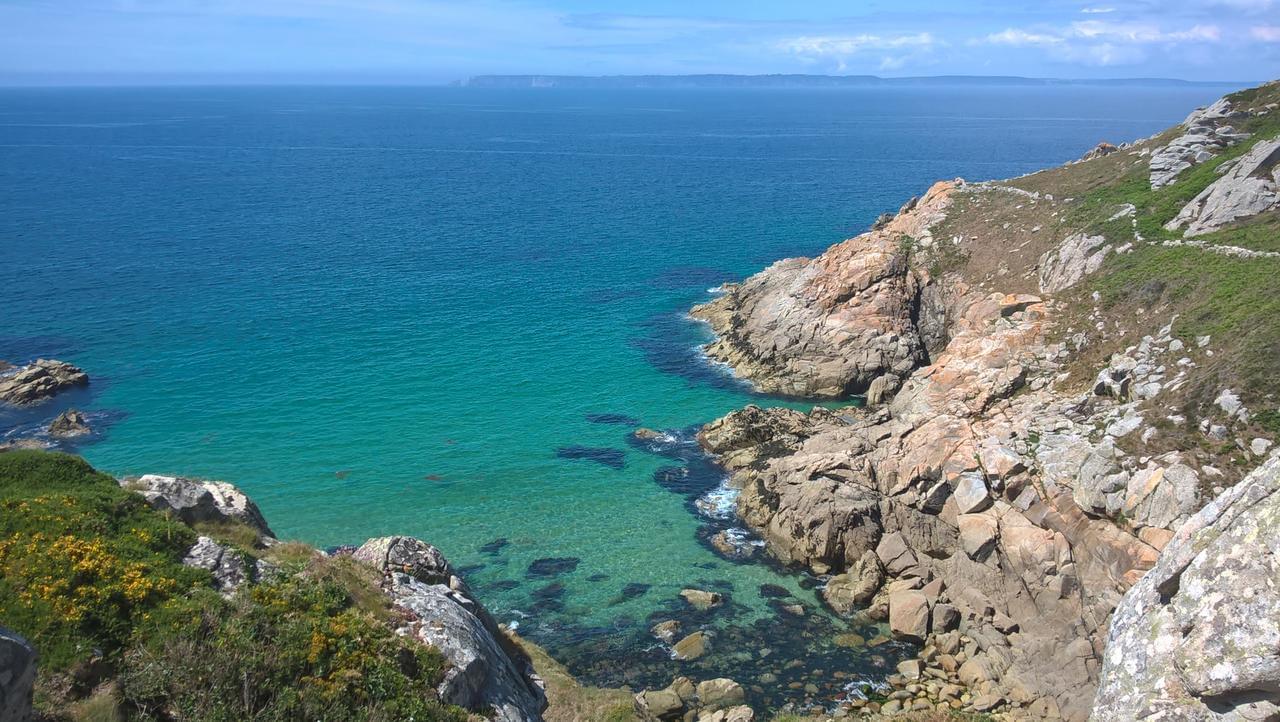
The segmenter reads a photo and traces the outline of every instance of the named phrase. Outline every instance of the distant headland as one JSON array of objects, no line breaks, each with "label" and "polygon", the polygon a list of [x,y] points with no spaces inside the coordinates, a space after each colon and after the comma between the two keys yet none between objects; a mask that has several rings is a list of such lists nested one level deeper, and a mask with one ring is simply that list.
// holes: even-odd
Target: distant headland
[{"label": "distant headland", "polygon": [[1192,81],[1162,78],[1076,79],[1034,78],[1014,76],[979,76],[961,75],[902,77],[887,78],[870,75],[769,74],[757,75],[713,74],[669,75],[616,75],[594,76],[525,74],[521,75],[479,75],[454,83],[463,87],[494,88],[589,88],[593,89],[636,88],[826,88],[943,85],[998,85],[1021,86],[1070,85],[1124,85],[1211,86],[1233,84],[1229,81]]}]

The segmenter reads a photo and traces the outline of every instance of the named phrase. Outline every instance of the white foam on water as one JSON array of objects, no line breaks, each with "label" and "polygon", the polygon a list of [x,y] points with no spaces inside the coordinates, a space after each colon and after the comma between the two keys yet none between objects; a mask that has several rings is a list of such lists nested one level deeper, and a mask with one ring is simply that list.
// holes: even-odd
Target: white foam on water
[{"label": "white foam on water", "polygon": [[702,515],[712,519],[721,520],[730,520],[735,518],[737,502],[740,490],[729,485],[729,477],[725,476],[717,487],[705,493],[694,502],[696,507]]}]

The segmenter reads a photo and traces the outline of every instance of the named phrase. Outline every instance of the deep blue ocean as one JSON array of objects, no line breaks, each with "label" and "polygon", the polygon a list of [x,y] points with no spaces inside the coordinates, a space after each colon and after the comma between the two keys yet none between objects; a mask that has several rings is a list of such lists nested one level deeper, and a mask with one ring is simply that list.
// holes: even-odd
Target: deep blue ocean
[{"label": "deep blue ocean", "polygon": [[[1230,87],[936,87],[835,90],[607,91],[356,88],[0,89],[0,359],[60,358],[81,365],[93,378],[91,388],[27,413],[0,409],[0,436],[31,431],[70,404],[89,410],[102,433],[74,450],[112,474],[174,473],[230,480],[256,498],[279,535],[331,547],[392,533],[417,535],[443,548],[499,618],[548,647],[588,682],[664,685],[673,674],[737,677],[761,706],[829,702],[851,683],[883,677],[903,648],[834,645],[848,625],[821,612],[811,578],[758,563],[733,563],[714,554],[702,539],[733,521],[699,514],[693,502],[722,479],[691,444],[689,430],[748,402],[765,403],[697,355],[703,332],[683,315],[720,283],[739,279],[784,256],[816,254],[943,178],[987,179],[1014,176],[1078,157],[1102,139],[1118,143],[1157,132]],[[716,630],[709,656],[695,663],[675,663],[646,631],[653,621],[675,617]],[[676,594],[685,586],[721,589],[732,599],[725,609],[700,617],[684,611]],[[634,424],[673,432],[661,449],[627,443]],[[795,601],[807,607],[803,618],[781,609]]]}]

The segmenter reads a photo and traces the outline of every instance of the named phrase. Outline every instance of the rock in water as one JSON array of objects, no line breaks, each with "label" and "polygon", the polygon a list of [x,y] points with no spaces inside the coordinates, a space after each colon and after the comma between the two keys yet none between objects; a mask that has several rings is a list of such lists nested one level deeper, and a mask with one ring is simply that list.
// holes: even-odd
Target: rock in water
[{"label": "rock in water", "polygon": [[48,428],[48,432],[53,436],[66,437],[72,437],[90,434],[92,431],[82,413],[75,409],[69,409],[55,418]]},{"label": "rock in water", "polygon": [[34,648],[22,637],[6,628],[0,627],[0,720],[7,722],[26,722],[31,719],[34,683],[36,678],[37,654]]},{"label": "rock in water", "polygon": [[723,601],[722,595],[716,592],[711,592],[695,589],[683,589],[680,594],[692,607],[701,611],[705,611],[720,605]]},{"label": "rock in water", "polygon": [[1280,458],[1273,458],[1190,518],[1167,544],[1155,567],[1125,594],[1112,619],[1092,718],[1101,722],[1147,718],[1213,720],[1275,719],[1280,713],[1280,561]]},{"label": "rock in water", "polygon": [[228,483],[149,474],[135,479],[122,479],[119,484],[126,489],[142,495],[152,507],[160,511],[172,513],[185,523],[189,525],[201,522],[238,522],[248,525],[265,537],[274,538],[274,534],[269,527],[256,504],[234,485]]},{"label": "rock in water", "polygon": [[698,631],[685,636],[673,646],[673,655],[677,660],[691,661],[697,659],[705,655],[708,637],[704,631]]},{"label": "rock in water", "polygon": [[83,370],[68,363],[55,360],[40,359],[32,363],[20,368],[16,372],[0,377],[0,402],[18,405],[33,405],[44,401],[68,389],[86,386],[89,382],[89,377]]}]

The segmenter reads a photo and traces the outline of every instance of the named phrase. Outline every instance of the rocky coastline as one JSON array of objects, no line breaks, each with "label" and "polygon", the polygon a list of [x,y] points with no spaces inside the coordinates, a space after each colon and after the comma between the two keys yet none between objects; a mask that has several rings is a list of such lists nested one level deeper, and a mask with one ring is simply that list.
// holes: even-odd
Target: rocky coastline
[{"label": "rocky coastline", "polygon": [[[1280,712],[1280,656],[1256,642],[1280,634],[1269,551],[1277,542],[1267,516],[1279,470],[1274,459],[1276,399],[1261,382],[1233,371],[1252,351],[1209,334],[1195,335],[1181,318],[1201,312],[1170,292],[1158,266],[1140,295],[1106,286],[1112,268],[1185,245],[1185,236],[1245,238],[1252,224],[1272,224],[1279,205],[1275,114],[1280,86],[1272,84],[1222,99],[1164,135],[1091,154],[1069,166],[1002,183],[943,182],[870,230],[811,259],[782,260],[691,312],[716,332],[705,352],[765,392],[815,399],[865,395],[867,406],[834,411],[747,407],[705,426],[698,440],[733,473],[740,518],[763,537],[774,557],[824,576],[826,601],[839,613],[887,621],[897,637],[922,644],[920,658],[901,666],[891,698],[848,706],[843,714],[888,716],[912,710],[957,709],[1018,719],[1119,720],[1160,713],[1180,719],[1260,719]],[[1192,246],[1203,253],[1273,264],[1268,254],[1218,241]],[[1187,585],[1214,568],[1230,569],[1230,578]],[[1109,187],[1119,182],[1139,188],[1126,203]]]}]

